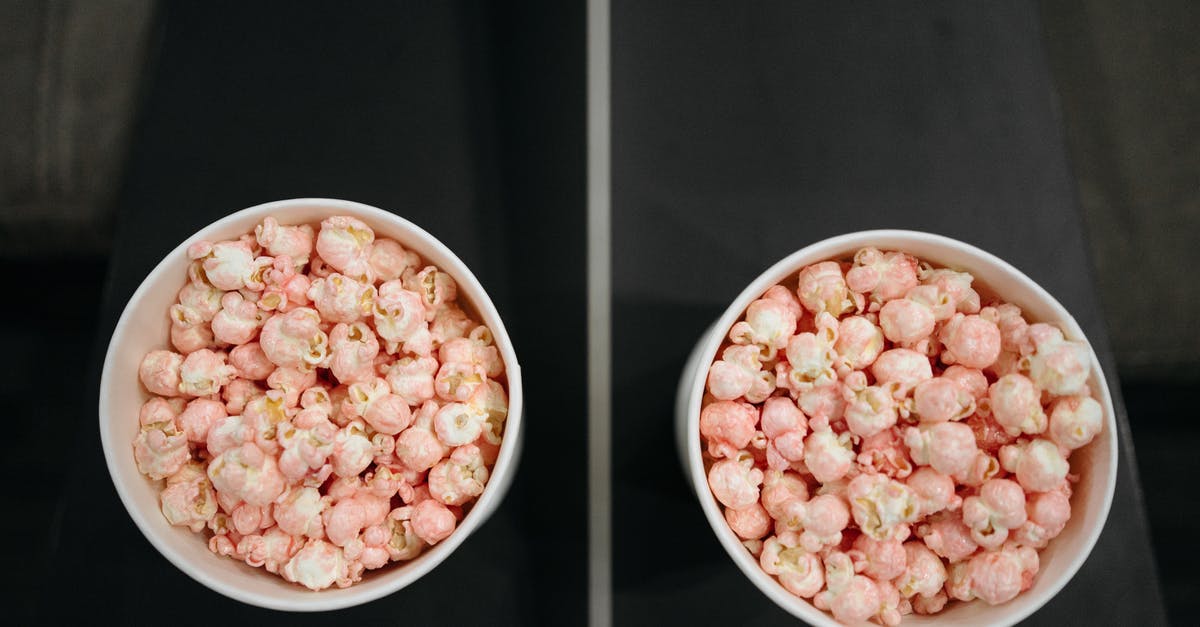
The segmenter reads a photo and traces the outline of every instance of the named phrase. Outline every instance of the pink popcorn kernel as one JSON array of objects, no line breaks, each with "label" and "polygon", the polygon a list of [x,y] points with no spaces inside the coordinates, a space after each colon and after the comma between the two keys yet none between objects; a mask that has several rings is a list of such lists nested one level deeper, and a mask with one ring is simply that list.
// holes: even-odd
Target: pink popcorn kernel
[{"label": "pink popcorn kernel", "polygon": [[752,302],[725,335],[726,340],[708,369],[699,425],[709,487],[729,526],[764,570],[786,589],[849,625],[868,620],[885,625],[897,625],[905,614],[936,614],[960,602],[1005,603],[1031,586],[1039,568],[1038,553],[1066,528],[1071,514],[1071,452],[1092,443],[1103,427],[1103,406],[1089,394],[1090,350],[1085,343],[1067,340],[1058,327],[1026,319],[1019,308],[990,293],[966,271],[935,267],[903,252],[865,248],[851,256],[812,264]]},{"label": "pink popcorn kernel", "polygon": [[[169,523],[203,534],[209,549],[313,590],[354,585],[366,571],[413,558],[451,535],[485,488],[501,448],[508,411],[505,366],[490,330],[460,307],[455,279],[394,240],[377,236],[366,222],[336,215],[318,224],[285,225],[268,217],[249,234],[221,242],[199,242],[187,248],[191,265],[169,313],[171,331],[161,344],[175,349],[150,351],[138,366],[138,379],[151,395],[137,418],[139,430],[131,448],[140,471],[159,483],[161,513]],[[755,323],[756,341],[783,346],[802,311],[789,290],[774,295]],[[739,526],[761,538],[769,533],[771,521],[756,496]],[[746,424],[719,426],[736,443],[755,437],[759,410],[746,403]]]}]

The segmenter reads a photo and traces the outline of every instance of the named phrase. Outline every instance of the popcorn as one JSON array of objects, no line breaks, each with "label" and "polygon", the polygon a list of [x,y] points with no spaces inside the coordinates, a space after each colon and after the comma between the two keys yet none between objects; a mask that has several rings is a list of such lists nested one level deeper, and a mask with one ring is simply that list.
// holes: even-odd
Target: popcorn
[{"label": "popcorn", "polygon": [[221,299],[222,308],[214,317],[211,324],[212,332],[215,339],[223,343],[237,345],[247,344],[256,338],[265,319],[262,312],[256,303],[245,299],[240,292],[227,292]]},{"label": "popcorn", "polygon": [[868,437],[862,439],[856,461],[860,471],[880,473],[894,478],[903,479],[913,473],[913,466],[899,432],[898,428],[890,428]]},{"label": "popcorn", "polygon": [[990,413],[982,416],[982,407],[979,412],[963,421],[971,428],[975,436],[977,444],[981,450],[995,455],[1002,446],[1009,444],[1016,440],[1017,435],[1009,435]]},{"label": "popcorn", "polygon": [[951,299],[950,295],[940,289],[935,285],[918,285],[907,292],[904,298],[928,309],[932,314],[935,322],[944,322],[952,317],[956,310],[955,304]]},{"label": "popcorn", "polygon": [[855,457],[849,433],[838,435],[827,429],[812,432],[805,440],[804,451],[805,465],[817,480],[823,483],[835,481],[846,475],[852,467]]},{"label": "popcorn", "polygon": [[906,348],[898,348],[885,351],[877,358],[871,367],[871,372],[878,384],[896,383],[898,387],[897,393],[905,394],[922,381],[933,378],[932,369],[928,358],[920,353]]},{"label": "popcorn", "polygon": [[[1019,308],[977,291],[970,273],[932,266],[902,252],[863,248],[850,259],[824,261],[799,270],[795,292],[780,284],[767,289],[729,330],[719,357],[709,367],[699,423],[709,486],[729,526],[762,568],[786,589],[847,624],[867,620],[895,626],[906,613],[936,614],[949,604],[979,599],[989,603],[1004,603],[1031,586],[1038,569],[1037,552],[1063,531],[1070,517],[1070,452],[1091,443],[1103,426],[1103,406],[1088,395],[1091,353],[1085,343],[1067,341],[1056,326],[1028,322]],[[438,352],[443,363],[481,364],[464,341],[454,340]],[[418,379],[412,360],[388,384],[428,392],[428,373]],[[437,388],[434,395],[444,402],[458,400]],[[415,291],[411,274],[403,284]]]},{"label": "popcorn", "polygon": [[464,403],[450,403],[441,407],[434,416],[433,425],[439,441],[447,447],[455,447],[470,443],[481,436],[486,420],[486,415],[476,408]]},{"label": "popcorn", "polygon": [[1099,403],[1091,397],[1081,396],[1073,396],[1059,399],[1054,403],[1049,420],[1049,437],[1061,447],[1071,450],[1086,446],[1101,431],[1103,422],[1102,409]]},{"label": "popcorn", "polygon": [[844,501],[841,497],[830,494],[822,494],[814,497],[807,502],[796,500],[786,502],[783,507],[783,514],[776,522],[776,529],[779,533],[804,529],[799,536],[799,544],[809,551],[816,552],[825,547],[838,545],[842,542],[843,532],[850,521],[850,513]]},{"label": "popcorn", "polygon": [[855,624],[866,620],[876,615],[881,607],[880,593],[875,581],[868,577],[855,574],[852,562],[847,553],[835,552],[825,558],[826,579],[826,589],[814,597],[813,604],[820,609],[830,610],[838,621],[844,624]]},{"label": "popcorn", "polygon": [[963,522],[961,516],[950,512],[944,512],[931,518],[927,523],[920,525],[917,529],[917,534],[929,549],[952,564],[958,563],[966,559],[976,552],[978,545],[974,540],[970,530]]},{"label": "popcorn", "polygon": [[1040,401],[1041,395],[1032,382],[1021,374],[1006,374],[990,386],[988,394],[990,411],[995,420],[1009,435],[1030,434],[1041,434],[1045,429],[1047,420]]},{"label": "popcorn", "polygon": [[413,530],[411,520],[400,512],[406,508],[398,508],[390,513],[385,523],[385,527],[390,533],[385,547],[392,561],[410,560],[420,554],[426,544]]},{"label": "popcorn", "polygon": [[769,470],[765,473],[761,495],[761,504],[773,520],[779,520],[789,511],[785,509],[788,503],[793,500],[804,502],[809,499],[809,492],[806,483],[796,473]]},{"label": "popcorn", "polygon": [[1029,495],[1026,507],[1027,517],[1026,522],[1015,531],[1015,538],[1018,544],[1038,548],[1043,548],[1064,529],[1070,517],[1071,509],[1068,495],[1056,490]]},{"label": "popcorn", "polygon": [[214,456],[241,445],[246,442],[254,441],[254,430],[252,426],[248,425],[241,414],[230,415],[210,426],[205,443],[207,451]]},{"label": "popcorn", "polygon": [[316,409],[305,409],[297,414],[292,420],[279,423],[276,429],[276,439],[283,450],[279,458],[279,468],[289,482],[295,484],[303,481],[312,473],[324,469],[333,452],[338,428],[332,424],[324,413]]},{"label": "popcorn", "polygon": [[1067,474],[1069,467],[1067,461],[1053,442],[1040,438],[1006,446],[1000,449],[1000,463],[1006,471],[1014,473],[1021,486],[1030,492],[1043,492],[1051,490],[1060,485]]},{"label": "popcorn", "polygon": [[453,279],[446,273],[439,270],[434,266],[427,266],[414,275],[407,275],[403,282],[406,289],[418,293],[421,297],[427,312],[426,319],[431,320],[436,312],[443,306],[456,298],[457,286]]},{"label": "popcorn", "polygon": [[310,370],[299,370],[291,368],[281,367],[274,370],[267,379],[267,384],[270,389],[280,391],[284,405],[290,408],[295,408],[298,404],[302,393],[317,383],[317,376],[315,372]]},{"label": "popcorn", "polygon": [[968,273],[955,271],[950,269],[935,269],[924,266],[918,274],[922,285],[935,286],[939,292],[953,307],[955,311],[966,314],[978,313],[980,309],[980,296],[971,286],[975,278]]},{"label": "popcorn", "polygon": [[757,540],[762,538],[770,532],[772,519],[764,507],[756,502],[748,507],[741,509],[726,508],[725,517],[730,526],[739,537],[748,540]]},{"label": "popcorn", "polygon": [[275,364],[271,362],[258,342],[248,342],[235,347],[229,352],[228,359],[229,364],[235,368],[236,376],[254,381],[266,380],[276,368]]},{"label": "popcorn", "polygon": [[772,360],[777,352],[787,346],[788,338],[795,333],[798,316],[784,303],[774,299],[762,298],[751,303],[747,310],[745,320],[734,325],[729,334],[730,340],[739,345],[754,345],[760,348],[761,359]]},{"label": "popcorn", "polygon": [[171,346],[184,355],[200,349],[213,346],[214,338],[210,325],[206,323],[201,323],[193,325],[185,325],[172,323],[170,333]]},{"label": "popcorn", "polygon": [[322,221],[316,242],[316,251],[324,262],[338,272],[356,278],[373,279],[373,271],[369,263],[370,249],[375,237],[373,231],[365,224],[356,218],[344,216],[336,216]]},{"label": "popcorn", "polygon": [[904,570],[895,584],[900,594],[907,599],[918,595],[927,599],[933,598],[940,593],[947,576],[945,567],[937,555],[920,542],[912,541],[903,544],[904,560]]},{"label": "popcorn", "polygon": [[430,470],[428,480],[430,495],[435,499],[447,505],[462,505],[481,495],[488,477],[488,471],[484,463],[479,448],[470,443],[454,449],[449,458],[441,461]]},{"label": "popcorn", "polygon": [[[757,418],[754,406],[747,404],[735,405],[745,410],[739,418],[749,422],[749,429],[753,429],[755,420],[761,420],[761,426],[764,434],[769,438],[776,438],[787,433],[798,432],[802,438],[807,432],[807,421],[805,416],[795,403],[784,397],[772,397],[764,403],[761,413],[761,418]],[[711,435],[705,434],[704,420],[702,410],[702,434],[710,438],[714,435],[719,435],[722,431],[710,428]]]},{"label": "popcorn", "polygon": [[198,397],[218,394],[223,386],[232,380],[236,373],[235,369],[226,363],[226,354],[203,349],[189,354],[180,365],[178,390],[182,395]]},{"label": "popcorn", "polygon": [[733,400],[744,397],[751,402],[761,402],[773,392],[775,386],[770,373],[762,369],[760,353],[758,347],[733,345],[725,349],[721,360],[716,361],[710,368],[707,383],[709,391],[719,400]]},{"label": "popcorn", "polygon": [[252,440],[267,453],[274,454],[279,452],[280,446],[277,440],[277,426],[295,414],[295,408],[287,404],[285,394],[278,390],[271,390],[261,396],[255,397],[248,402],[243,412],[244,423],[249,428]]},{"label": "popcorn", "polygon": [[307,368],[324,365],[328,355],[328,335],[320,328],[321,319],[320,314],[314,309],[303,307],[284,313],[276,313],[265,322],[260,335],[260,346],[270,361],[280,367]]},{"label": "popcorn", "polygon": [[971,395],[974,400],[978,401],[987,396],[989,385],[987,378],[981,370],[958,365],[951,365],[942,372],[941,378],[954,381]]},{"label": "popcorn", "polygon": [[455,338],[445,341],[438,350],[438,359],[443,363],[458,363],[480,370],[485,376],[495,378],[503,372],[503,364],[497,348],[491,344],[490,332],[484,327],[478,327],[482,332],[483,337],[473,337],[477,334],[472,331],[472,336]]},{"label": "popcorn", "polygon": [[481,366],[457,362],[442,363],[434,379],[434,388],[438,397],[446,401],[455,401],[462,402],[468,400],[479,387],[487,380],[486,373]]},{"label": "popcorn", "polygon": [[256,304],[264,311],[274,311],[285,312],[295,308],[312,304],[307,293],[311,289],[312,281],[307,274],[297,273],[293,258],[285,255],[274,257],[271,269],[265,272],[263,291]]},{"label": "popcorn", "polygon": [[799,387],[819,384],[837,379],[834,366],[837,361],[834,349],[837,338],[838,324],[832,316],[825,312],[820,312],[816,319],[816,332],[804,332],[791,337],[787,342],[786,356],[791,369],[790,380],[793,386]]},{"label": "popcorn", "polygon": [[274,217],[266,217],[262,224],[256,227],[254,232],[257,243],[272,256],[288,256],[296,267],[301,267],[307,264],[314,247],[314,232],[311,226],[306,224],[293,226],[280,225]]},{"label": "popcorn", "polygon": [[869,386],[856,391],[847,389],[847,403],[843,416],[852,434],[867,438],[884,431],[895,425],[898,417],[897,406],[894,398],[889,390],[876,386]]},{"label": "popcorn", "polygon": [[801,598],[811,598],[821,590],[825,583],[825,577],[820,557],[794,544],[785,545],[778,537],[771,537],[764,542],[760,559],[760,563],[764,571],[779,578],[780,583],[790,592]]},{"label": "popcorn", "polygon": [[975,399],[970,390],[954,379],[943,376],[922,381],[915,387],[913,395],[913,413],[919,417],[922,422],[930,423],[960,420],[975,413],[976,407]]},{"label": "popcorn", "polygon": [[839,374],[845,374],[850,371],[862,370],[870,366],[881,353],[884,347],[884,332],[868,319],[862,316],[851,316],[842,319],[839,323],[834,349],[839,358]]},{"label": "popcorn", "polygon": [[176,423],[179,429],[185,433],[189,442],[198,443],[206,442],[208,432],[213,425],[222,421],[227,415],[225,404],[215,400],[202,398],[190,401],[187,406],[176,418]]},{"label": "popcorn", "polygon": [[[199,242],[189,247],[188,279],[169,311],[171,350],[150,351],[138,366],[138,378],[153,397],[143,407],[132,452],[140,470],[154,480],[166,479],[159,498],[167,522],[207,535],[210,549],[314,590],[355,584],[366,571],[419,556],[426,547],[446,539],[482,492],[500,452],[508,410],[504,362],[490,330],[461,309],[455,279],[394,240],[376,237],[367,225],[352,217],[336,216],[314,225],[284,225],[269,217],[250,234],[224,242]],[[802,310],[788,290],[780,288],[763,307],[754,332],[783,347]],[[743,524],[767,535],[772,520],[756,499]],[[757,432],[758,409],[749,418],[751,437],[732,454],[754,442],[760,457],[768,439]],[[774,391],[774,370],[762,373],[763,399]],[[791,329],[774,329],[769,313],[793,321]]]},{"label": "popcorn", "polygon": [[312,282],[307,294],[324,321],[339,323],[354,323],[373,310],[376,291],[374,286],[334,272],[326,278],[320,278]]},{"label": "popcorn", "polygon": [[909,447],[913,461],[918,464],[931,466],[938,472],[949,475],[965,474],[970,468],[976,457],[977,449],[973,433],[970,428],[963,424],[954,422],[944,422],[931,425],[923,425],[917,428],[910,427],[905,430],[905,444]]},{"label": "popcorn", "polygon": [[848,553],[854,562],[856,571],[861,572],[879,582],[895,579],[906,571],[907,559],[905,548],[901,541],[891,539],[883,540],[874,539],[870,535],[864,534],[855,539],[852,545],[853,549]]},{"label": "popcorn", "polygon": [[292,536],[304,536],[320,540],[325,535],[322,514],[329,506],[329,498],[321,495],[316,487],[295,487],[280,497],[275,507],[274,517],[279,529]]},{"label": "popcorn", "polygon": [[144,357],[139,367],[139,377],[142,383],[151,394],[170,397],[179,395],[180,372],[184,359],[183,355],[163,350],[157,350],[149,353]]},{"label": "popcorn", "polygon": [[835,317],[852,310],[861,309],[861,303],[856,302],[856,298],[861,299],[861,295],[852,294],[847,286],[840,267],[836,262],[822,262],[805,268],[800,272],[797,294],[800,303],[813,314],[828,312]]},{"label": "popcorn", "polygon": [[350,386],[349,396],[355,412],[374,430],[385,435],[395,435],[407,428],[412,420],[411,411],[407,403],[399,395],[392,394],[386,380],[378,377],[369,383],[356,383]]},{"label": "popcorn", "polygon": [[1064,340],[1061,330],[1049,325],[1039,323],[1030,326],[1026,334],[1034,347],[1034,353],[1027,357],[1029,376],[1040,388],[1054,395],[1072,395],[1084,393],[1090,368],[1090,350],[1085,343]]},{"label": "popcorn", "polygon": [[392,355],[398,348],[427,357],[433,349],[433,340],[425,315],[425,305],[419,293],[406,289],[399,280],[392,280],[379,286],[374,303],[373,319],[378,336],[387,342],[387,352]]},{"label": "popcorn", "polygon": [[898,252],[883,252],[871,247],[862,249],[855,254],[853,267],[846,273],[846,282],[852,291],[869,294],[873,303],[885,303],[899,298],[918,284],[918,262],[913,256]]},{"label": "popcorn", "polygon": [[255,567],[263,567],[269,572],[278,573],[280,568],[289,562],[302,548],[303,540],[285,533],[277,527],[273,527],[261,534],[246,535],[237,545],[237,552],[244,556],[244,561],[249,565]]},{"label": "popcorn", "polygon": [[875,540],[905,540],[910,534],[909,523],[916,522],[919,509],[915,493],[906,485],[881,474],[861,474],[850,481],[847,490],[847,496],[851,506],[851,512],[857,525],[864,535]]},{"label": "popcorn", "polygon": [[194,532],[198,532],[205,528],[209,520],[216,514],[217,508],[216,496],[201,464],[189,461],[167,479],[166,486],[160,494],[161,510],[168,522],[173,525],[187,527]]},{"label": "popcorn", "polygon": [[180,291],[177,298],[178,303],[170,307],[170,315],[173,324],[188,327],[211,321],[221,308],[221,302],[224,292],[206,283],[196,284],[189,281]]},{"label": "popcorn", "polygon": [[419,258],[416,254],[406,250],[397,242],[388,238],[378,238],[374,241],[368,256],[368,262],[378,280],[386,282],[400,278],[406,270],[419,264]]},{"label": "popcorn", "polygon": [[319,539],[310,539],[279,571],[285,580],[303,585],[313,591],[329,588],[332,584],[348,580],[348,564],[343,552],[340,548]]},{"label": "popcorn", "polygon": [[[244,536],[253,534],[260,530],[274,525],[274,521],[270,516],[270,506],[262,507],[241,503],[231,513],[230,517],[237,532]],[[239,546],[239,553],[246,554],[244,550]]]},{"label": "popcorn", "polygon": [[349,477],[356,476],[366,470],[373,460],[374,448],[365,431],[365,426],[360,421],[352,421],[335,434],[331,457],[334,473],[340,477]]},{"label": "popcorn", "polygon": [[372,525],[382,524],[389,513],[389,499],[380,498],[360,490],[352,496],[338,500],[332,507],[325,510],[322,517],[327,538],[333,544],[344,547],[350,542],[356,539],[363,529]]},{"label": "popcorn", "polygon": [[759,486],[763,480],[763,472],[753,466],[753,456],[743,450],[735,456],[713,463],[708,475],[708,482],[716,498],[727,507],[735,509],[742,509],[758,501],[759,497]]},{"label": "popcorn", "polygon": [[883,334],[890,341],[907,345],[915,344],[919,341],[932,335],[935,328],[936,322],[933,310],[928,306],[915,300],[904,298],[887,301],[879,311],[879,319]]},{"label": "popcorn", "polygon": [[139,471],[153,479],[160,479],[175,474],[190,458],[187,434],[177,429],[175,419],[180,410],[169,402],[161,398],[152,398],[144,404],[140,412],[139,420],[141,427],[134,443],[135,460]]},{"label": "popcorn", "polygon": [[214,458],[209,465],[207,473],[217,491],[226,492],[254,505],[268,505],[284,491],[285,481],[273,457],[265,453],[253,443],[248,442],[238,447],[229,449]]},{"label": "popcorn", "polygon": [[1022,316],[1021,311],[1017,306],[1011,304],[1003,303],[992,307],[986,307],[980,311],[980,315],[993,320],[1001,332],[1001,350],[1014,353],[1019,352],[1026,339],[1026,335],[1029,325]]},{"label": "popcorn", "polygon": [[927,597],[918,595],[909,600],[914,613],[921,615],[931,615],[942,611],[949,599],[944,591],[939,591],[935,595]]},{"label": "popcorn", "polygon": [[396,437],[395,454],[404,466],[414,471],[421,472],[430,469],[440,460],[449,454],[449,447],[443,444],[433,432],[433,416],[440,412],[435,401],[427,401],[418,412],[411,426]]},{"label": "popcorn", "polygon": [[942,328],[938,338],[945,348],[941,355],[942,362],[948,364],[960,364],[967,367],[981,369],[992,365],[999,356],[1001,347],[1001,333],[995,323],[977,315],[966,315],[957,312]]},{"label": "popcorn", "polygon": [[433,319],[429,324],[429,330],[434,344],[444,344],[454,339],[465,337],[468,331],[476,324],[469,319],[463,311],[451,303],[446,303],[435,314]]},{"label": "popcorn", "polygon": [[[709,441],[708,452],[715,458],[736,456],[737,452],[747,447],[755,435],[755,427],[759,420],[758,413],[751,404],[729,401],[718,401],[704,407],[701,414],[700,424],[701,432]],[[768,432],[764,425],[764,432],[769,438],[798,429],[804,417],[793,404],[785,399],[775,398],[776,404],[767,404],[772,408],[773,430]],[[785,407],[780,408],[781,404],[790,406],[790,410]],[[767,415],[767,409],[762,412]]]},{"label": "popcorn", "polygon": [[810,419],[810,426],[814,427],[820,424],[827,425],[841,418],[845,408],[844,391],[837,381],[830,381],[821,384],[808,387],[797,394],[793,393],[798,406]]},{"label": "popcorn", "polygon": [[1009,530],[1016,529],[1026,522],[1025,495],[1020,485],[1012,481],[1004,479],[992,479],[982,485],[977,496],[968,496],[963,503],[963,522],[971,529],[972,537],[981,547],[990,550],[998,548],[1008,539]]},{"label": "popcorn", "polygon": [[949,476],[939,472],[930,467],[921,467],[914,472],[906,479],[906,484],[914,493],[917,503],[919,516],[927,516],[948,509],[957,509],[963,500],[955,494],[955,481]]},{"label": "popcorn", "polygon": [[999,551],[981,553],[953,571],[952,580],[946,585],[950,595],[959,600],[969,600],[977,597],[992,606],[1009,601],[1031,585],[1032,578],[1039,568],[1038,552],[1028,547],[1007,547]]},{"label": "popcorn", "polygon": [[387,369],[386,378],[393,393],[400,397],[411,406],[417,406],[435,397],[434,378],[439,368],[438,360],[432,357],[405,357],[398,360]]}]

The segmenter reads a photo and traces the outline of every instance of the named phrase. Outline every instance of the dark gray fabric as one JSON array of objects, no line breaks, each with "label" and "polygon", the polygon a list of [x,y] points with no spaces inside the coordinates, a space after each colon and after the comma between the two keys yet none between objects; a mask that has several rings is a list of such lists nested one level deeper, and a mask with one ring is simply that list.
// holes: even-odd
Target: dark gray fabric
[{"label": "dark gray fabric", "polygon": [[[614,528],[617,624],[694,620],[704,624],[795,624],[741,576],[712,534],[679,470],[670,431],[675,387],[684,358],[702,332],[747,282],[786,254],[832,234],[895,226],[957,237],[1007,259],[1058,297],[1090,336],[1116,392],[1116,374],[1097,298],[1043,53],[1037,11],[1031,2],[982,4],[926,3],[889,9],[863,4],[618,2],[613,10],[614,333]],[[1165,620],[1153,563],[1124,410],[1117,398],[1122,454],[1117,499],[1102,538],[1084,567],[1063,592],[1029,620],[1030,624],[1163,624]]]},{"label": "dark gray fabric", "polygon": [[121,183],[130,129],[135,116],[155,6],[153,0],[12,0],[0,3],[0,127],[0,253],[7,257],[102,253],[107,250],[114,197]]},{"label": "dark gray fabric", "polygon": [[[55,552],[37,618],[46,623],[155,623],[168,615],[177,624],[285,625],[480,625],[581,624],[586,614],[585,404],[583,4],[547,3],[506,11],[462,3],[377,3],[348,12],[341,4],[179,3],[168,6],[162,54],[133,144],[128,183],[124,187],[88,388],[88,414],[80,418],[74,457],[54,534]],[[126,300],[154,265],[181,240],[222,215],[265,201],[311,195],[367,202],[407,218],[432,233],[462,258],[492,297],[514,342],[526,382],[525,448],[515,482],[500,509],[443,563],[410,587],[378,601],[333,614],[288,615],[239,604],[192,581],[154,550],[130,520],[112,487],[101,453],[94,410],[103,351]],[[61,603],[62,590],[72,590],[72,603]]]},{"label": "dark gray fabric", "polygon": [[1104,309],[1111,332],[1114,351],[1122,372],[1152,383],[1166,379],[1200,382],[1200,334],[1196,330],[1196,312],[1200,305],[1200,284],[1194,269],[1200,266],[1200,119],[1200,4],[1189,0],[1157,0],[1127,3],[1119,0],[1047,0],[1042,3],[1048,54],[1062,104],[1063,118]]}]

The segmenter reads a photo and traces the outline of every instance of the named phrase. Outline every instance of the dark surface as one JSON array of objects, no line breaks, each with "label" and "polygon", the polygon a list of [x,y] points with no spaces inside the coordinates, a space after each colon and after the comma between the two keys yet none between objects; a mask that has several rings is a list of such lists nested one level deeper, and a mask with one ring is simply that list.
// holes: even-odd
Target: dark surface
[{"label": "dark surface", "polygon": [[[222,215],[268,200],[312,196],[354,199],[390,210],[424,227],[458,253],[489,291],[515,343],[526,381],[526,441],[520,470],[505,503],[467,542],[425,578],[392,596],[336,614],[336,620],[356,624],[576,624],[586,612],[586,527],[561,522],[585,520],[585,465],[584,144],[583,4],[567,3],[490,12],[473,5],[380,4],[350,14],[334,6],[317,10],[289,10],[282,20],[276,7],[180,4],[166,10],[157,68],[152,74],[117,217],[117,227],[90,365],[74,375],[84,383],[77,435],[66,447],[78,451],[74,465],[61,471],[67,476],[49,551],[49,577],[33,617],[41,622],[80,623],[84,619],[115,623],[321,624],[333,615],[290,615],[243,606],[193,582],[159,555],[133,525],[118,500],[103,463],[94,413],[102,354],[120,311],[145,274],[179,241]],[[529,274],[547,258],[555,258],[555,273]]]},{"label": "dark surface", "polygon": [[1200,172],[1200,4],[1195,0],[1040,0],[1046,52],[1060,99],[1066,142],[1076,180],[1112,347],[1122,373],[1159,382],[1200,384],[1200,333],[1196,333],[1195,312],[1200,306],[1200,286],[1191,269],[1200,264]]},{"label": "dark surface", "polygon": [[1126,380],[1122,387],[1138,452],[1139,466],[1165,600],[1172,623],[1178,625],[1192,624],[1200,613],[1200,575],[1195,567],[1200,559],[1200,536],[1197,532],[1197,517],[1200,513],[1200,492],[1189,486],[1200,473],[1200,457],[1196,453],[1196,443],[1200,441],[1200,425],[1196,422],[1194,405],[1200,385],[1131,380]]},{"label": "dark surface", "polygon": [[[2,585],[11,623],[34,624],[354,623],[359,624],[582,624],[586,615],[584,334],[583,3],[483,11],[470,4],[430,10],[408,4],[347,12],[227,6],[169,6],[120,204],[113,257],[14,260],[0,250],[0,276],[12,277],[0,333],[9,360],[0,363],[1,396],[12,428],[1,464],[12,485],[0,530],[11,542]],[[835,232],[878,226],[925,228],[959,236],[1007,258],[1059,296],[1080,321],[1114,372],[1085,257],[1033,13],[1023,4],[976,16],[934,8],[887,18],[854,10],[800,16],[781,4],[719,12],[676,2],[660,9],[619,1],[614,8],[615,351],[614,501],[617,624],[795,624],[742,579],[709,530],[674,458],[671,398],[686,351],[748,280],[785,253]],[[100,358],[124,301],[162,254],[214,217],[263,201],[319,193],[372,203],[413,219],[452,246],[476,272],[504,315],[526,375],[527,439],[520,472],[503,507],[458,552],[416,586],[353,611],[305,616],[258,611],[210,592],[177,571],[146,542],[122,510],[103,465],[95,422]],[[1167,600],[1178,625],[1196,617],[1197,493],[1177,485],[1197,473],[1194,387],[1122,380]],[[1123,448],[1120,491],[1100,546],[1064,594],[1030,623],[1161,625],[1163,620],[1129,449]],[[31,277],[51,278],[62,291],[48,297]],[[445,590],[468,590],[447,604]]]},{"label": "dark surface", "polygon": [[[616,624],[696,621],[700,624],[792,624],[796,622],[745,580],[715,539],[680,473],[671,435],[674,389],[685,357],[702,332],[749,281],[783,255],[825,237],[854,230],[893,227],[932,231],[962,239],[1008,260],[1058,297],[1084,328],[1112,381],[1116,375],[1094,288],[1034,7],[1029,3],[911,5],[903,12],[874,12],[865,7],[819,7],[780,2],[747,4],[638,3],[619,0],[613,9],[614,395],[614,519]],[[1165,618],[1153,562],[1124,407],[1115,388],[1122,447],[1116,500],[1103,535],[1085,566],[1058,596],[1028,620],[1029,624],[1164,624]]]}]

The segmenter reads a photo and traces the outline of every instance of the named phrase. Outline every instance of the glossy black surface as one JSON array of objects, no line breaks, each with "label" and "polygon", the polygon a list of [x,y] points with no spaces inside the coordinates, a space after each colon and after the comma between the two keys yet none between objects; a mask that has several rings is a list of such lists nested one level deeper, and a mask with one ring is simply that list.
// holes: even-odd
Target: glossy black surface
[{"label": "glossy black surface", "polygon": [[[613,9],[614,347],[614,528],[617,625],[696,620],[700,624],[796,624],[744,578],[715,539],[681,474],[671,434],[674,392],[684,359],[700,335],[755,275],[787,254],[825,237],[868,228],[906,228],[940,233],[966,241],[1008,260],[1055,295],[1079,321],[1099,354],[1111,382],[1116,375],[1094,289],[1033,3],[990,4],[924,3],[896,11],[858,4],[633,2],[618,0]],[[1152,558],[1124,407],[1115,388],[1122,448],[1116,500],[1101,540],[1079,573],[1058,596],[1028,620],[1028,624],[1164,624],[1165,618]]]},{"label": "glossy black surface", "polygon": [[[18,623],[249,624],[579,625],[587,619],[584,89],[584,3],[542,3],[532,6],[382,4],[344,8],[172,4],[164,8],[158,52],[147,76],[143,108],[121,196],[112,258],[5,264],[4,276],[42,271],[58,277],[87,307],[100,298],[98,321],[50,301],[8,319],[4,345],[22,356],[3,370],[5,404],[23,421],[3,468],[18,479],[35,470],[40,482],[15,481],[15,504],[26,516],[6,518],[3,528],[17,543],[8,581]],[[614,563],[616,624],[796,624],[743,579],[712,535],[679,469],[671,433],[675,387],[686,353],[745,283],[786,253],[829,235],[865,228],[917,228],[957,237],[1006,258],[1055,294],[1083,325],[1115,383],[1115,372],[1096,300],[1035,11],[1028,3],[963,7],[948,2],[889,10],[785,3],[617,2],[613,6]],[[175,243],[221,215],[261,202],[297,196],[342,197],[380,206],[419,223],[460,254],[492,295],[516,345],[526,379],[526,449],[512,490],[493,519],[427,578],[391,597],[336,614],[294,615],[263,611],[227,599],[189,580],[154,550],[125,515],[104,467],[95,420],[101,358],[118,314],[141,279]],[[1161,624],[1165,623],[1120,390],[1113,384],[1123,433],[1117,499],[1100,544],[1074,581],[1029,624]],[[1150,513],[1169,522],[1176,500],[1164,486],[1186,469],[1177,430],[1152,430],[1156,415],[1185,416],[1184,394],[1142,388],[1150,455],[1176,455],[1151,466]],[[35,363],[91,348],[91,359],[68,361],[62,372],[81,387],[47,391]],[[1189,553],[1166,551],[1166,584],[1186,596]],[[1177,519],[1164,538],[1190,540],[1191,521]],[[26,335],[23,325],[54,331]]]},{"label": "glossy black surface", "polygon": [[[578,624],[586,612],[586,527],[561,521],[584,521],[585,430],[583,36],[583,4],[552,4],[509,11],[465,5],[410,3],[402,6],[379,4],[349,13],[334,5],[278,14],[279,6],[173,5],[167,8],[157,64],[148,79],[145,105],[117,218],[118,226],[85,395],[95,400],[103,351],[125,301],[152,267],[182,239],[223,215],[263,201],[308,196],[344,198],[376,205],[417,223],[452,248],[477,275],[504,318],[526,377],[525,451],[513,487],[500,509],[448,559],[421,580],[392,596],[335,614],[288,615],[239,604],[191,581],[154,550],[123,511],[104,466],[94,413],[83,416],[74,444],[80,455],[69,472],[39,620],[67,623],[90,618],[110,623],[328,624]],[[546,259],[554,259],[554,272],[544,272]]]}]

